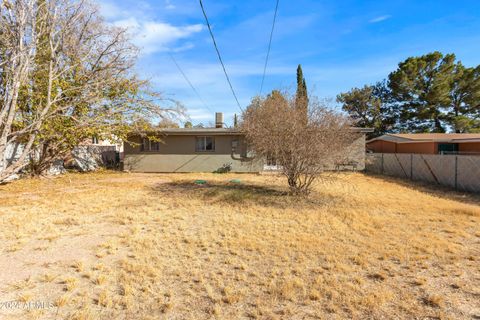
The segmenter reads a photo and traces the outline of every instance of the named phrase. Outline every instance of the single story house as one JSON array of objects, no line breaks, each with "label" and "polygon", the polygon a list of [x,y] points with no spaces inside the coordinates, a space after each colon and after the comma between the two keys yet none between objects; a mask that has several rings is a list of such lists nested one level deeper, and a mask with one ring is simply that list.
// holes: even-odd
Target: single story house
[{"label": "single story house", "polygon": [[386,134],[376,138],[371,139],[366,142],[367,151],[377,153],[403,153],[426,154],[480,154],[480,134],[454,133],[420,133],[416,134]]},{"label": "single story house", "polygon": [[[130,136],[129,142],[124,142],[124,155],[123,166],[124,170],[135,172],[213,172],[227,169],[233,172],[260,172],[268,167],[263,159],[256,158],[249,152],[243,135],[237,128],[223,128],[223,116],[220,112],[216,116],[215,128],[179,128],[159,129],[155,133],[159,141],[138,135]],[[359,170],[364,169],[365,157],[365,133],[373,131],[371,129],[351,128],[363,134],[353,143],[349,158],[355,161]]]}]

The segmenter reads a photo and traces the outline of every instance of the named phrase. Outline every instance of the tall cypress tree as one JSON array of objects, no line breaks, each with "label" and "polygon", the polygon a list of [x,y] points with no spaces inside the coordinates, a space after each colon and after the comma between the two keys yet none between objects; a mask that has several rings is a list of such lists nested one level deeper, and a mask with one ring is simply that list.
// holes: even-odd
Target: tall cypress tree
[{"label": "tall cypress tree", "polygon": [[305,120],[306,121],[308,117],[308,95],[307,90],[306,83],[305,79],[303,75],[303,71],[301,65],[299,64],[297,68],[297,86],[295,103],[295,107],[303,113],[303,116]]},{"label": "tall cypress tree", "polygon": [[233,120],[234,124],[233,123],[235,129],[236,128],[238,127],[238,121],[237,114],[234,114],[234,122]]}]

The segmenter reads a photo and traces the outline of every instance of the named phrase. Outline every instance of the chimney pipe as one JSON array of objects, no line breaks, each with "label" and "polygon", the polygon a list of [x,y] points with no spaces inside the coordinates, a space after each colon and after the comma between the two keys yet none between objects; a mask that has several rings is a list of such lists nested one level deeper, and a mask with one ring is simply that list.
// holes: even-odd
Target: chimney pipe
[{"label": "chimney pipe", "polygon": [[223,128],[223,122],[224,124],[223,117],[223,113],[221,112],[216,112],[215,115],[215,128]]}]

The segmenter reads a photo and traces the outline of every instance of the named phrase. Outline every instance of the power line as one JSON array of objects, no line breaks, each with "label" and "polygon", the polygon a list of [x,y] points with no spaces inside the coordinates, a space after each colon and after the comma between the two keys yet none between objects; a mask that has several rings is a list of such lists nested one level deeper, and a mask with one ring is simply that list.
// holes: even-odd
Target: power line
[{"label": "power line", "polygon": [[273,35],[275,25],[277,14],[279,4],[279,0],[277,0],[276,3],[276,5],[274,15],[271,32],[270,35],[268,47],[266,58],[264,66],[263,74],[261,83],[260,94],[261,95],[262,93],[264,82],[266,71],[267,66],[270,52]]},{"label": "power line", "polygon": [[213,41],[214,46],[221,64],[228,83],[235,99],[238,106],[243,113],[243,110],[240,104],[236,94],[234,90],[228,75],[224,64],[222,59],[217,45],[207,16],[203,5],[202,0],[199,0],[202,11],[206,21],[207,26],[209,30],[209,32]]},{"label": "power line", "polygon": [[202,98],[187,76],[182,69],[174,57],[171,53],[168,53],[170,57],[176,66],[179,71],[190,86],[195,93],[199,99],[208,110],[213,113],[213,112],[208,106]]}]

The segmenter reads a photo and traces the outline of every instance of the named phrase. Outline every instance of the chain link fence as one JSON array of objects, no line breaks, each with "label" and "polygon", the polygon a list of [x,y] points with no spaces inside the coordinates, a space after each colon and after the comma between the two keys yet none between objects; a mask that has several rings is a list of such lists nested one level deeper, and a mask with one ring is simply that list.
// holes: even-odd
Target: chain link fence
[{"label": "chain link fence", "polygon": [[381,174],[446,186],[459,190],[480,193],[480,156],[454,155],[405,154],[391,153],[375,153],[366,155],[366,171]]}]

